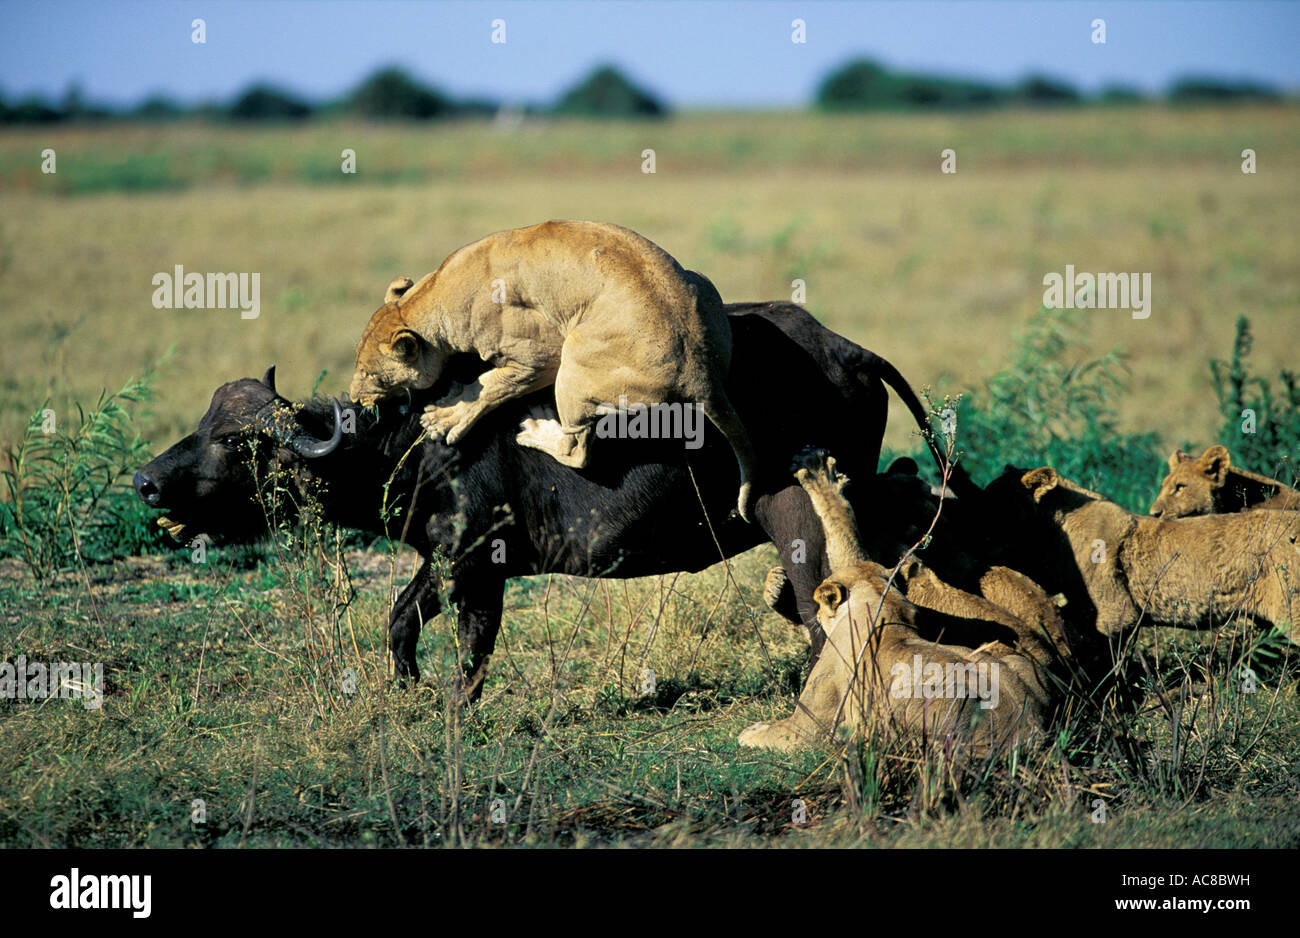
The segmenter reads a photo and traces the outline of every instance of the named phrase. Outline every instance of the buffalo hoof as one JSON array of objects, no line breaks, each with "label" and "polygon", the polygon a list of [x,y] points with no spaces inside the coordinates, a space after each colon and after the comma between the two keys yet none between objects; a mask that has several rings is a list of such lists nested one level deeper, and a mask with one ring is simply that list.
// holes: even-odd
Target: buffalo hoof
[{"label": "buffalo hoof", "polygon": [[404,688],[412,687],[418,684],[420,680],[420,673],[418,667],[413,659],[408,661],[394,658],[393,662],[392,677],[398,685]]},{"label": "buffalo hoof", "polygon": [[481,670],[459,676],[454,680],[452,688],[453,699],[460,704],[476,704],[482,696],[485,673]]}]

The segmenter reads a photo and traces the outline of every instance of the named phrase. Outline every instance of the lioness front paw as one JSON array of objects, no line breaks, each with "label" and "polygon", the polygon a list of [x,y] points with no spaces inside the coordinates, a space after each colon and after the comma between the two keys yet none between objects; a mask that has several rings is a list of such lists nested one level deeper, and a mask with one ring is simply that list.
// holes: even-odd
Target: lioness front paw
[{"label": "lioness front paw", "polygon": [[436,440],[446,439],[450,443],[449,435],[457,423],[451,408],[441,407],[434,405],[430,405],[422,412],[419,423],[431,439]]}]

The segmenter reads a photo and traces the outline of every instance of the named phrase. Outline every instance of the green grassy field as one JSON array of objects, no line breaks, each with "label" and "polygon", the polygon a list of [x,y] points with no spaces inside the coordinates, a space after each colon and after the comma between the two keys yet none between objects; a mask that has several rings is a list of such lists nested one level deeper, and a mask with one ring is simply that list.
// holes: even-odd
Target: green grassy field
[{"label": "green grassy field", "polygon": [[[1040,316],[1044,274],[1065,269],[1152,272],[1153,314],[1140,322],[1121,310],[1084,311],[1064,364],[1118,348],[1130,356],[1117,433],[1152,433],[1149,470],[1096,444],[1094,486],[1139,509],[1155,492],[1170,447],[1215,443],[1222,422],[1206,361],[1228,356],[1238,315],[1252,319],[1256,374],[1296,366],[1298,113],[1283,107],[1232,110],[1098,109],[957,116],[686,115],[664,124],[562,122],[518,128],[319,125],[303,129],[237,130],[205,125],[8,132],[0,136],[0,306],[9,335],[0,352],[0,442],[12,447],[47,398],[63,424],[176,347],[133,425],[156,453],[195,425],[217,384],[278,364],[281,390],[292,397],[345,389],[357,336],[394,274],[423,275],[453,249],[486,233],[554,217],[609,219],[639,230],[714,280],[727,300],[790,298],[792,279],[806,281],[807,305],[826,324],[892,360],[919,390],[965,391],[1006,366],[1017,334]],[[102,710],[73,701],[0,701],[0,846],[742,845],[1295,847],[1300,844],[1300,711],[1293,647],[1234,623],[1215,636],[1150,631],[1132,654],[1143,667],[1137,710],[1121,713],[1111,701],[1071,717],[1052,746],[951,772],[926,753],[865,743],[788,757],[738,748],[735,735],[750,723],[790,714],[806,660],[806,641],[761,604],[762,574],[775,558],[765,546],[704,573],[625,582],[536,577],[513,582],[483,704],[463,713],[446,706],[456,647],[448,616],[426,627],[420,650],[425,683],[405,694],[385,682],[386,596],[412,573],[412,556],[341,545],[325,530],[286,551],[215,550],[199,565],[185,552],[33,574],[15,558],[0,560],[0,660],[104,661],[107,688]],[[243,321],[237,310],[154,310],[152,276],[179,263],[191,270],[261,272],[261,317]],[[886,443],[897,451],[917,448],[908,417],[895,406]],[[342,148],[357,150],[358,175],[337,172]],[[939,174],[940,152],[957,150],[958,174]],[[55,148],[59,172],[42,176],[39,152]],[[1261,676],[1258,691],[1241,691],[1243,662]],[[1259,173],[1242,175],[1239,153],[1257,150]],[[1043,421],[1009,403],[999,420]],[[641,173],[643,149],[656,150],[657,173]],[[808,823],[793,823],[794,800],[806,803]],[[641,693],[644,668],[656,673],[654,693]],[[193,799],[204,800],[206,821],[192,822]]]}]

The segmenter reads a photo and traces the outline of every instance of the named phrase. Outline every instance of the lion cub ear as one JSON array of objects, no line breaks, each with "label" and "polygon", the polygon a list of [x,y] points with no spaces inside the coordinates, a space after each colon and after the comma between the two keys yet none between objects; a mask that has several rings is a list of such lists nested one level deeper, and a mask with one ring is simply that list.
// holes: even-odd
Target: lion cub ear
[{"label": "lion cub ear", "polygon": [[1217,485],[1222,485],[1230,464],[1230,456],[1226,448],[1221,445],[1215,445],[1208,448],[1202,455],[1200,459],[1200,468],[1204,475]]},{"label": "lion cub ear", "polygon": [[1021,484],[1032,494],[1034,501],[1038,502],[1059,483],[1059,476],[1055,470],[1048,467],[1040,467],[1026,473],[1021,480]]},{"label": "lion cub ear", "polygon": [[384,301],[386,304],[395,302],[408,291],[414,282],[409,276],[398,276],[391,281],[387,288]]},{"label": "lion cub ear", "polygon": [[829,613],[833,613],[844,602],[846,595],[844,588],[840,583],[828,579],[815,589],[813,598],[820,608],[824,609]]},{"label": "lion cub ear", "polygon": [[1170,471],[1176,470],[1181,463],[1188,462],[1194,458],[1180,449],[1178,449],[1169,457],[1168,466]]}]

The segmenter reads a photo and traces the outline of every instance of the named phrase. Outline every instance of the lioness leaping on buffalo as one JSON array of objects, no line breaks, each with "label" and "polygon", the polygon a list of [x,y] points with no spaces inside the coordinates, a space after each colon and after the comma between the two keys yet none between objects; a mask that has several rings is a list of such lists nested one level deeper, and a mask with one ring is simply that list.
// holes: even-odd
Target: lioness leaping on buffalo
[{"label": "lioness leaping on buffalo", "polygon": [[391,282],[383,306],[373,315],[358,345],[350,397],[367,406],[403,388],[424,389],[436,383],[450,356],[470,352],[493,365],[474,382],[425,409],[421,423],[430,434],[454,445],[483,415],[504,402],[554,384],[559,420],[528,419],[517,438],[520,444],[544,451],[566,466],[584,468],[595,424],[612,407],[663,404],[698,405],[731,445],[740,468],[739,514],[747,521],[755,458],[749,438],[722,385],[731,363],[731,331],[718,291],[705,276],[683,269],[669,254],[633,231],[608,223],[553,221],[525,228],[498,232],[458,250],[416,284],[403,276]]}]

